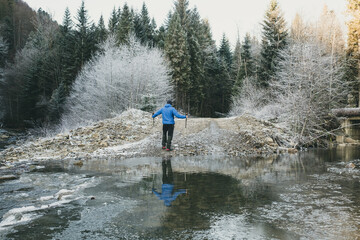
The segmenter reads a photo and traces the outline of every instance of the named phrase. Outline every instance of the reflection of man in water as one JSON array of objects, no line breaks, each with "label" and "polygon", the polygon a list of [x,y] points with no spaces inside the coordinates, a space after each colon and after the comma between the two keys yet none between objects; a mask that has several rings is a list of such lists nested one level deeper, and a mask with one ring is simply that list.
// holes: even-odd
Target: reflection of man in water
[{"label": "reflection of man in water", "polygon": [[173,175],[170,158],[163,158],[162,165],[163,176],[162,177],[163,182],[162,187],[162,193],[157,192],[153,187],[152,191],[160,200],[164,200],[165,207],[166,206],[171,206],[171,202],[175,200],[180,194],[182,194],[186,193],[186,189],[181,189],[176,192],[172,195],[174,188],[174,182]]}]

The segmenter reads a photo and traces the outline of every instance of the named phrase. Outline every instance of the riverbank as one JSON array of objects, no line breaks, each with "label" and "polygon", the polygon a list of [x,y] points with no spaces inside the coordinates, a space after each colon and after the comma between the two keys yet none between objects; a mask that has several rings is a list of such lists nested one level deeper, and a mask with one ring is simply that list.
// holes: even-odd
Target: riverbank
[{"label": "riverbank", "polygon": [[22,129],[6,129],[0,128],[0,151],[4,150],[6,148],[11,145],[17,145],[15,144],[21,145],[23,144],[26,138],[26,134],[24,130]]},{"label": "riverbank", "polygon": [[[76,159],[107,158],[152,157],[163,156],[167,152],[161,149],[161,141],[162,129],[161,118],[152,119],[151,114],[140,110],[131,109],[116,117],[97,122],[93,125],[72,130],[67,133],[59,134],[50,138],[40,138],[18,146],[11,147],[0,152],[0,159],[7,161],[16,161],[27,160],[27,161]],[[271,123],[259,120],[247,115],[237,117],[223,118],[189,118],[186,123],[184,119],[177,119],[175,128],[171,155],[176,156],[215,155],[234,156],[265,154],[293,151],[290,136],[287,132]]]}]

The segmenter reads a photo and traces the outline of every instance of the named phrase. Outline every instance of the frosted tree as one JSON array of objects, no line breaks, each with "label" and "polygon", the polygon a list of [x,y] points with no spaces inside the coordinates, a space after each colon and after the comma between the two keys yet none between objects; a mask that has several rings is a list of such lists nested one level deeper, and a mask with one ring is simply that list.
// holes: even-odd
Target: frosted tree
[{"label": "frosted tree", "polygon": [[[248,114],[260,119],[264,119],[268,120],[274,118],[277,114],[279,106],[277,103],[268,100],[268,89],[262,88],[256,84],[256,80],[254,76],[250,77],[245,77],[243,80],[242,86],[239,91],[238,94],[233,97],[232,102],[231,110],[229,115],[234,116],[238,116],[244,114]],[[267,103],[272,102],[272,104]]]},{"label": "frosted tree", "polygon": [[293,21],[292,22],[290,30],[290,36],[293,41],[298,42],[304,42],[308,41],[311,36],[311,32],[310,27],[307,23],[305,23],[301,15],[297,13],[296,14]]},{"label": "frosted tree", "polygon": [[349,89],[347,83],[342,80],[342,65],[340,60],[329,54],[324,46],[314,43],[297,43],[280,52],[282,60],[279,63],[279,70],[277,73],[277,81],[272,82],[271,89],[279,106],[278,118],[280,122],[285,124],[294,134],[296,142],[303,142],[305,139],[310,140],[326,132],[331,120],[329,116],[331,109],[341,107],[346,100]]},{"label": "frosted tree", "polygon": [[337,58],[328,53],[325,47],[314,42],[300,42],[291,44],[285,49],[279,52],[281,59],[278,64],[278,70],[276,76],[276,80],[272,81],[267,89],[257,87],[253,85],[254,80],[250,78],[245,78],[243,87],[239,95],[233,98],[233,102],[231,115],[250,114],[260,119],[270,120],[274,121],[293,132],[294,143],[301,145],[327,133],[327,130],[332,123],[332,119],[330,115],[332,109],[344,106],[349,89],[347,82],[342,79],[342,62]]},{"label": "frosted tree", "polygon": [[352,61],[351,67],[349,72],[354,83],[354,95],[357,99],[357,104],[360,108],[360,46],[360,30],[359,32],[360,26],[360,0],[347,0],[348,4],[347,6],[348,12],[351,18],[347,24],[348,26],[347,50],[347,55]]},{"label": "frosted tree", "polygon": [[134,108],[152,110],[154,109],[149,109],[149,104],[154,108],[164,103],[166,99],[170,97],[172,93],[172,89],[169,85],[169,79],[168,68],[161,52],[155,48],[149,48],[140,44],[134,37],[130,37],[129,44],[117,46],[115,37],[111,36],[107,41],[102,44],[100,52],[86,65],[74,83],[72,92],[66,103],[66,111],[62,120],[62,127],[66,129],[71,128],[114,116],[129,108]]},{"label": "frosted tree", "polygon": [[316,25],[315,34],[316,38],[321,44],[321,45],[325,46],[327,51],[332,54],[342,54],[344,49],[345,42],[344,41],[340,23],[336,16],[335,12],[331,10],[325,5],[322,13],[319,20]]}]

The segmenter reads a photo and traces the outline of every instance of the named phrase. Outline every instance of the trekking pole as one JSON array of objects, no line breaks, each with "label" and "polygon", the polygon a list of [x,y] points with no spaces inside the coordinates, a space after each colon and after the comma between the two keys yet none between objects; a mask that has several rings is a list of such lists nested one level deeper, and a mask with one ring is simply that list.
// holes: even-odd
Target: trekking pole
[{"label": "trekking pole", "polygon": [[[154,126],[154,117],[153,119],[153,128]],[[152,114],[153,117],[154,113],[154,111]]]}]

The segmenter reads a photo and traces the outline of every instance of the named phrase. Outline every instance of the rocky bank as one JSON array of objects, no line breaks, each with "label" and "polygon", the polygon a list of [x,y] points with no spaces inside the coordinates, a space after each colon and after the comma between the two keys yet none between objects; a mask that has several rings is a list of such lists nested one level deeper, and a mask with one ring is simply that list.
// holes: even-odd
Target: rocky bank
[{"label": "rocky bank", "polygon": [[30,141],[19,146],[12,146],[0,152],[0,160],[5,161],[18,161],[25,160],[29,161],[73,159],[77,160],[97,158],[122,158],[150,156],[154,157],[169,154],[176,156],[203,155],[214,155],[235,156],[261,154],[269,154],[279,152],[297,151],[291,148],[290,138],[286,131],[268,122],[258,120],[248,115],[226,118],[200,118],[176,119],[173,143],[173,150],[169,153],[161,149],[162,126],[160,117],[153,120],[150,113],[133,109],[131,109],[116,117],[97,122],[93,125],[72,130],[67,133],[62,133],[50,138],[40,138],[34,141]]}]

